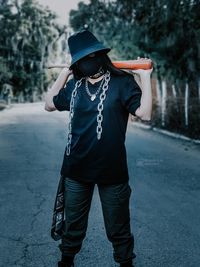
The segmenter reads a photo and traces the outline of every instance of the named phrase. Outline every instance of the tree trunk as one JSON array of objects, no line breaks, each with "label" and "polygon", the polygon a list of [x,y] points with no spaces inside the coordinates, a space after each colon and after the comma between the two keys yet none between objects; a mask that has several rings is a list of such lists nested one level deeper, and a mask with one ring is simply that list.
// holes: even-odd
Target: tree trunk
[{"label": "tree trunk", "polygon": [[161,89],[162,91],[161,86],[161,81],[158,79],[156,79],[156,90],[157,100],[157,104],[160,108],[161,106]]},{"label": "tree trunk", "polygon": [[176,99],[177,98],[177,94],[176,89],[174,84],[172,84],[172,93],[174,98]]},{"label": "tree trunk", "polygon": [[32,102],[36,102],[37,100],[37,94],[36,90],[33,90],[32,93]]},{"label": "tree trunk", "polygon": [[188,97],[189,93],[189,88],[188,83],[186,83],[185,90],[185,106],[184,104],[185,108],[184,109],[185,113],[184,111],[185,115],[185,125],[187,128],[188,124],[188,105],[189,95]]},{"label": "tree trunk", "polygon": [[174,98],[175,102],[174,100],[176,106],[176,110],[178,111],[178,107],[177,94],[176,88],[175,84],[172,84],[172,94]]},{"label": "tree trunk", "polygon": [[166,81],[163,80],[162,83],[162,98],[161,113],[161,118],[162,126],[165,126],[165,122],[166,108],[166,94],[167,96],[166,87]]}]

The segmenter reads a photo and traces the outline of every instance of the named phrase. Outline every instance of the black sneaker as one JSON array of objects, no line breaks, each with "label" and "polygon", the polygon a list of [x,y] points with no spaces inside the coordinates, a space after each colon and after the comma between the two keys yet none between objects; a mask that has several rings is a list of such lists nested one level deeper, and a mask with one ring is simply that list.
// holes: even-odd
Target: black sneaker
[{"label": "black sneaker", "polygon": [[120,267],[134,267],[133,262],[132,264],[132,260],[130,261],[129,261],[125,263],[120,263]]},{"label": "black sneaker", "polygon": [[68,263],[60,261],[58,263],[58,267],[74,267],[74,263]]},{"label": "black sneaker", "polygon": [[132,259],[131,258],[128,262],[124,263],[122,263],[121,262],[120,267],[134,267],[132,260],[135,259],[136,257],[136,255],[133,251],[133,255]]},{"label": "black sneaker", "polygon": [[62,254],[61,262],[60,260],[58,263],[58,267],[74,267],[74,256],[67,256]]}]

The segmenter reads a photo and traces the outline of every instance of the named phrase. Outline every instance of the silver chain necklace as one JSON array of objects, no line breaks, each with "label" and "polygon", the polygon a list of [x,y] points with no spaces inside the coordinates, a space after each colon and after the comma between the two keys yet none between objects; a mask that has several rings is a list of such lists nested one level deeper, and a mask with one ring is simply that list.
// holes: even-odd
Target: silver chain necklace
[{"label": "silver chain necklace", "polygon": [[108,89],[108,84],[110,80],[110,73],[108,70],[105,75],[105,81],[103,85],[102,92],[100,95],[100,101],[97,107],[99,114],[98,112],[97,119],[97,124],[98,122],[96,130],[97,134],[97,139],[99,140],[101,139],[102,129],[102,124],[101,126],[103,119],[103,114],[102,116],[103,108],[103,101],[105,100],[106,96],[106,92]]},{"label": "silver chain necklace", "polygon": [[66,154],[69,155],[70,155],[70,149],[72,137],[72,120],[74,113],[74,100],[77,94],[77,88],[81,86],[82,80],[84,78],[82,78],[76,82],[75,87],[72,92],[70,103],[69,121],[68,128],[67,145]]},{"label": "silver chain necklace", "polygon": [[88,87],[88,81],[86,77],[85,82],[85,86],[87,94],[90,96],[91,101],[93,101],[97,98],[96,97],[100,91],[102,87],[103,83],[105,79],[105,74],[95,94],[91,94]]},{"label": "silver chain necklace", "polygon": [[[97,107],[98,111],[97,120],[97,126],[96,130],[97,134],[97,139],[100,140],[101,138],[102,131],[102,127],[103,115],[102,116],[103,108],[103,101],[105,100],[106,96],[106,92],[108,89],[108,84],[110,80],[110,73],[111,72],[107,71],[104,78],[103,77],[104,83],[102,88],[102,92],[100,95],[100,101]],[[71,144],[72,136],[72,121],[74,114],[74,101],[77,94],[77,89],[81,86],[83,78],[82,78],[76,82],[75,87],[72,92],[70,104],[69,119],[68,131],[67,142],[66,153],[69,157],[70,153]]]}]

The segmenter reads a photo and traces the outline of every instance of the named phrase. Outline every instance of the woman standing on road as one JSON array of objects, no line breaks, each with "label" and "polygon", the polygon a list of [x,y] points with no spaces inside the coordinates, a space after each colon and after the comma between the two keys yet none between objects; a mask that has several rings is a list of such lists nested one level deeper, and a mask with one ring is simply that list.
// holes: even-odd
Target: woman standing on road
[{"label": "woman standing on road", "polygon": [[[65,267],[74,266],[74,257],[80,250],[87,230],[88,218],[94,187],[97,183],[102,208],[106,232],[108,239],[112,243],[114,260],[119,263],[121,267],[132,266],[132,259],[136,257],[134,251],[134,237],[131,232],[129,202],[132,189],[129,184],[129,180],[125,144],[125,137],[129,113],[138,117],[142,120],[151,120],[152,99],[150,83],[150,75],[152,70],[143,70],[133,71],[140,75],[141,89],[132,75],[114,67],[107,53],[112,49],[105,47],[88,29],[71,35],[68,40],[69,49],[72,57],[70,69],[63,69],[58,78],[46,96],[45,110],[50,111],[70,111],[70,119],[66,146],[61,171],[61,175],[64,179],[65,193],[64,191],[65,225],[61,243],[59,247],[62,253],[62,259],[58,263],[58,267]],[[72,73],[74,78],[68,80]]]}]

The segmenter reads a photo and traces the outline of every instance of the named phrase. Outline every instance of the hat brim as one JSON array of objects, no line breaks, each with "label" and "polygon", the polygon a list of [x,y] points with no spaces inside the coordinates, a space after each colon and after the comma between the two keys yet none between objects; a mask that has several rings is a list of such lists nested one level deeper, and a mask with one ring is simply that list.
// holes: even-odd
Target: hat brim
[{"label": "hat brim", "polygon": [[97,44],[94,46],[92,46],[80,51],[80,52],[77,53],[73,55],[72,61],[71,62],[70,67],[71,69],[72,65],[82,58],[92,53],[100,51],[105,51],[107,54],[111,49],[112,48],[105,47],[101,44]]}]

